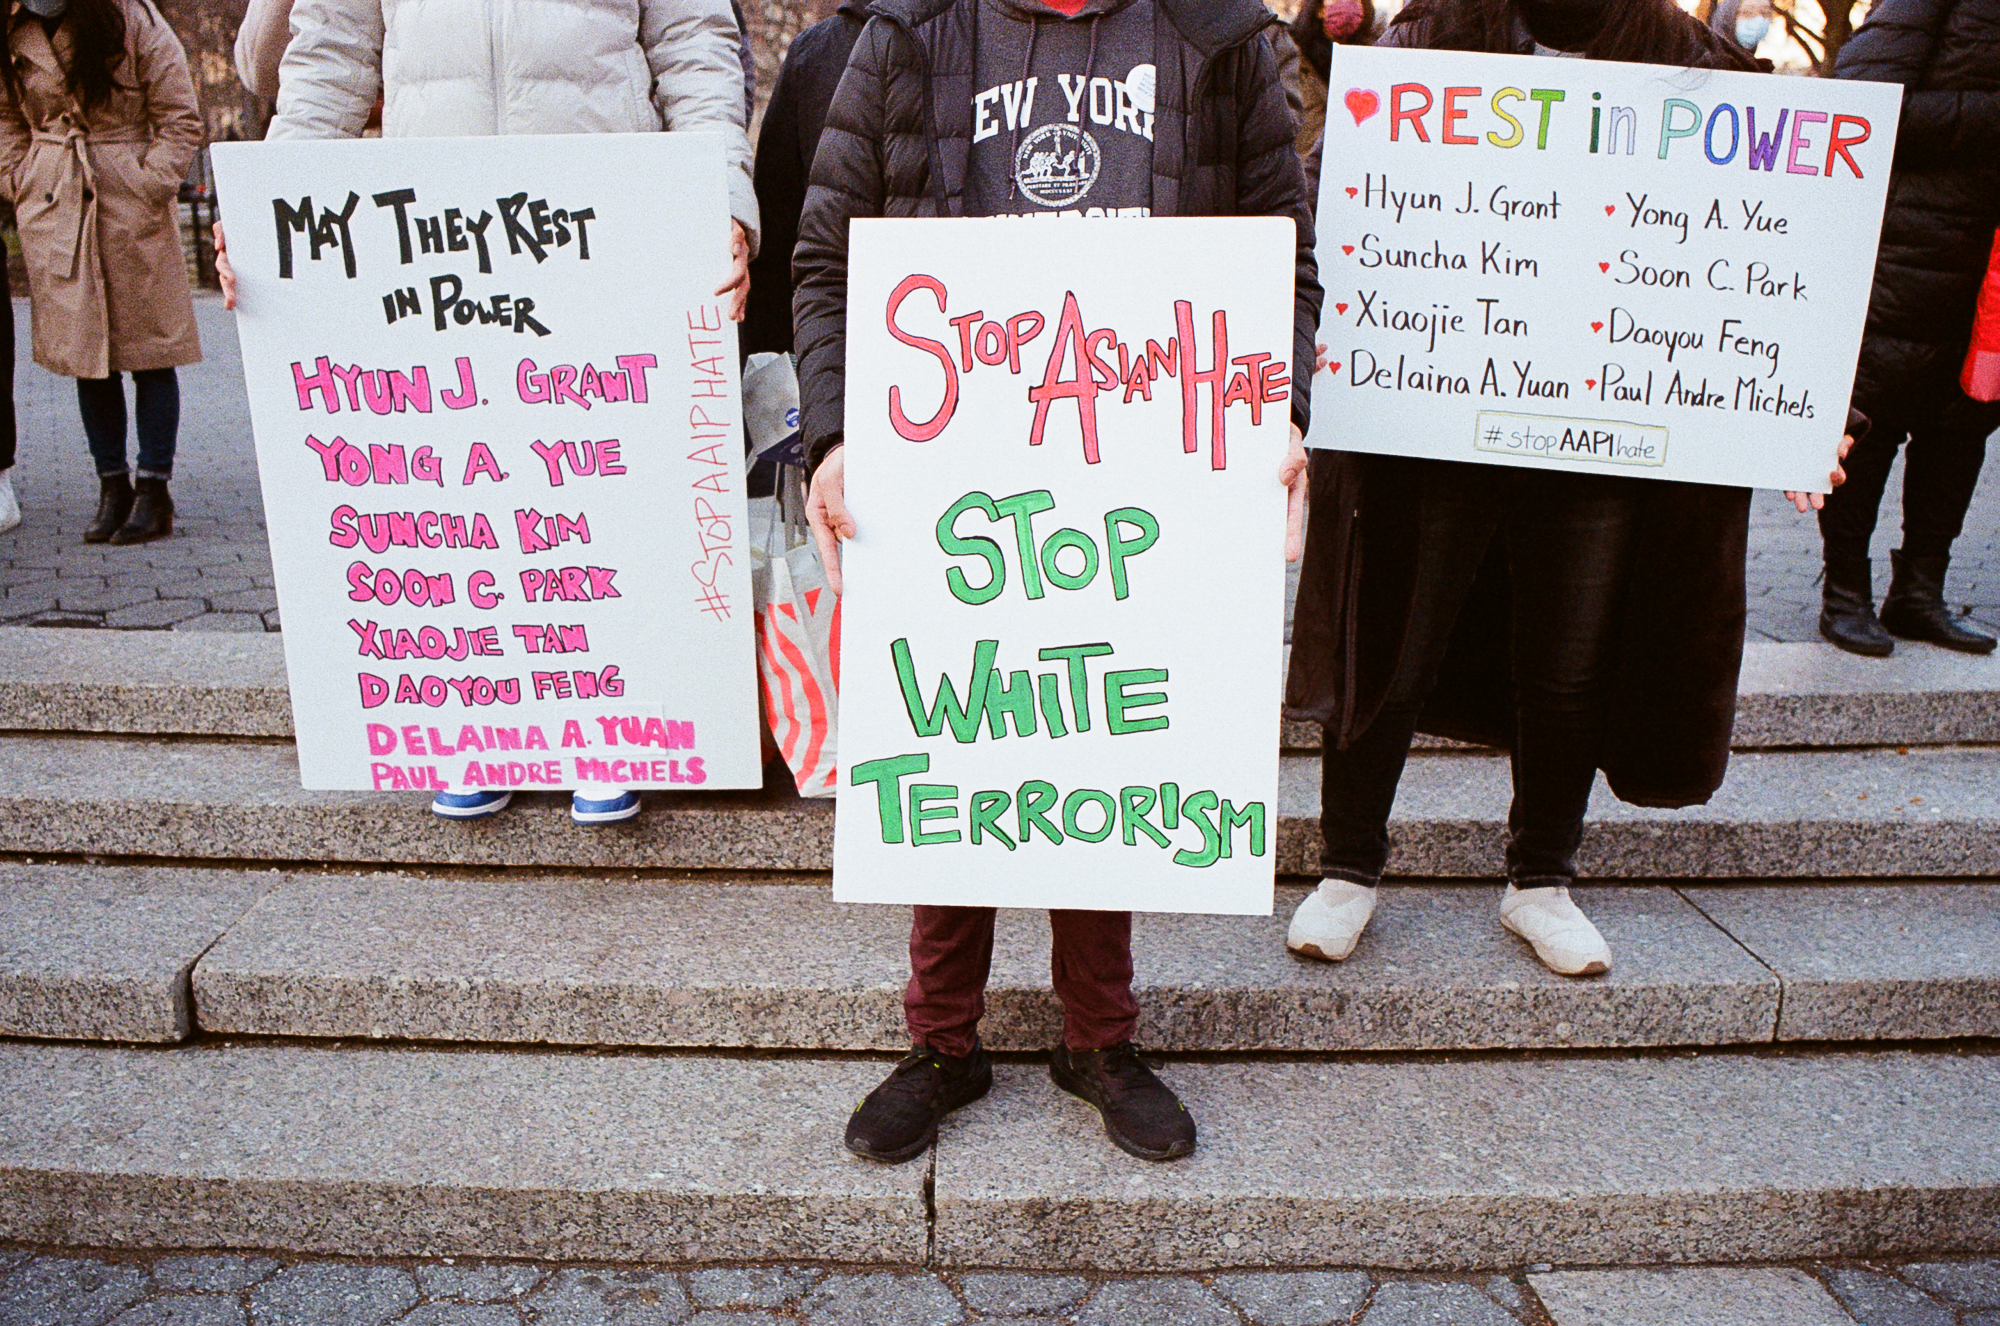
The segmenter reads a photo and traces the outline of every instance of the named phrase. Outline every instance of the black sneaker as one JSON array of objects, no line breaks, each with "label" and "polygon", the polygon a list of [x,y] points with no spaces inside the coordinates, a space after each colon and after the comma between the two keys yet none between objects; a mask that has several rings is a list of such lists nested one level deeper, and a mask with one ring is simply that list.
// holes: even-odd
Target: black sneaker
[{"label": "black sneaker", "polygon": [[1190,1155],[1196,1144],[1196,1124],[1176,1095],[1140,1059],[1134,1043],[1125,1041],[1101,1051],[1075,1052],[1060,1044],[1051,1054],[1051,1076],[1058,1086],[1099,1109],[1109,1138],[1123,1151],[1140,1158],[1158,1162]]},{"label": "black sneaker", "polygon": [[981,1046],[976,1044],[971,1054],[956,1058],[918,1046],[859,1104],[847,1124],[844,1142],[849,1151],[877,1161],[896,1164],[913,1158],[932,1144],[943,1116],[985,1096],[992,1086],[991,1062]]}]

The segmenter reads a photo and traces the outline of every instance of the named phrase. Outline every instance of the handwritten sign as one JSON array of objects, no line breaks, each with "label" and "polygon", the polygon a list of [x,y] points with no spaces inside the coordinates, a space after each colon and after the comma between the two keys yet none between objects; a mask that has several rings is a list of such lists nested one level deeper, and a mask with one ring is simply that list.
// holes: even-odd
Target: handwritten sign
[{"label": "handwritten sign", "polygon": [[239,324],[305,787],[341,789],[753,787],[760,782],[735,332],[714,292],[726,272],[728,221],[721,142],[706,134],[217,144],[215,163],[232,258],[241,282]]},{"label": "handwritten sign", "polygon": [[847,547],[835,895],[838,900],[1268,914],[1276,845],[1277,717],[1282,629],[1284,492],[1277,478],[1290,420],[1294,229],[1286,219],[858,221],[852,226],[847,357],[846,493],[860,533]]},{"label": "handwritten sign", "polygon": [[1534,57],[1337,47],[1317,227],[1326,298],[1321,334],[1332,360],[1316,384],[1315,446],[1824,493],[1846,417],[1896,134],[1900,89],[1883,85]]}]

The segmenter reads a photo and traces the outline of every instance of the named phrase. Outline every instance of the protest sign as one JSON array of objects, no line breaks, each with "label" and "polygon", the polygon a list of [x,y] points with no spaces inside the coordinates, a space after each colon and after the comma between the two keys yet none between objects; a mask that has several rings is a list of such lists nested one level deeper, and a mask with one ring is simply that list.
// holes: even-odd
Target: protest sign
[{"label": "protest sign", "polygon": [[1870,288],[1900,104],[1897,87],[1591,61],[1434,51],[1336,47],[1318,218],[1318,254],[1327,294],[1320,335],[1332,361],[1316,382],[1313,446],[1824,493],[1842,433]]},{"label": "protest sign", "polygon": [[852,224],[847,328],[846,496],[859,533],[845,548],[835,898],[852,901],[1264,914],[1273,903],[1285,495],[1278,478],[1290,420],[1295,230],[1286,219],[865,220]]},{"label": "protest sign", "polygon": [[231,257],[240,281],[239,330],[278,593],[303,784],[309,788],[406,789],[741,787],[760,783],[735,331],[715,290],[727,275],[729,223],[721,143],[714,135],[672,134],[220,144],[213,151]]}]

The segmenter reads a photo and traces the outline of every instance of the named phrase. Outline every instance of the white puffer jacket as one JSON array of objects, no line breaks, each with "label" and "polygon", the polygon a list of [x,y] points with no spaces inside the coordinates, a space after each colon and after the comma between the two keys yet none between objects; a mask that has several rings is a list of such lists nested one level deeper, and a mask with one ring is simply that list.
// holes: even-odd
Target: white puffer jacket
[{"label": "white puffer jacket", "polygon": [[739,30],[728,0],[295,0],[270,140],[359,137],[378,96],[384,98],[383,136],[435,137],[707,129],[723,132],[727,147],[731,212],[757,242],[758,220],[746,126]]}]

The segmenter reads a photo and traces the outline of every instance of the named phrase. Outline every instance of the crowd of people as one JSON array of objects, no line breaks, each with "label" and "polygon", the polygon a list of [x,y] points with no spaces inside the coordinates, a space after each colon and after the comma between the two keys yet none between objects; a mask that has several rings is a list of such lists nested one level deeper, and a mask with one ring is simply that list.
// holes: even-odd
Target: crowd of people
[{"label": "crowd of people", "polygon": [[[1349,42],[1743,71],[1769,68],[1735,40],[1665,0],[1410,0],[1385,23],[1368,0],[1310,0],[1286,27],[1254,0],[848,0],[792,43],[751,153],[748,51],[741,12],[724,0],[292,0],[252,0],[236,52],[244,82],[277,102],[270,138],[561,133],[716,129],[727,137],[733,219],[731,296],[745,349],[796,355],[814,531],[836,588],[840,542],[856,530],[843,496],[847,230],[853,218],[1027,215],[1075,208],[1024,186],[1010,137],[973,133],[977,88],[1149,68],[1156,112],[1150,134],[1104,144],[1087,205],[1126,215],[1280,215],[1296,223],[1292,448],[1276,480],[1293,491],[1290,556],[1304,558],[1286,705],[1324,728],[1321,883],[1291,917],[1287,946],[1307,960],[1343,962],[1356,953],[1390,857],[1389,814],[1414,735],[1421,730],[1509,750],[1514,790],[1498,917],[1555,973],[1583,977],[1609,970],[1611,948],[1570,896],[1586,805],[1600,769],[1619,798],[1657,807],[1701,804],[1723,782],[1742,649],[1750,492],[1713,486],[1304,449],[1320,306],[1313,196],[1334,44]],[[1790,494],[1802,511],[1818,506],[1826,563],[1822,633],[1843,650],[1883,656],[1897,637],[1986,653],[1996,642],[1946,607],[1943,582],[2000,405],[1971,398],[1957,380],[2000,215],[2000,0],[1880,0],[1836,72],[1904,86],[1903,120],[1845,450],[1828,499]],[[201,138],[184,52],[149,0],[11,0],[0,145],[27,266],[36,362],[74,379],[103,501],[85,539],[134,543],[169,533],[178,367],[200,357],[174,218],[175,191]],[[944,1116],[987,1093],[993,1077],[978,1031],[995,930],[992,909],[918,906],[913,913],[906,1009],[913,1049],[847,1121],[846,1146],[885,1163],[923,1152]],[[1130,913],[1053,911],[1052,981],[1065,1015],[1050,1069],[1057,1085],[1098,1107],[1112,1141],[1135,1156],[1169,1161],[1195,1148],[1196,1123],[1136,1048]],[[1867,546],[1897,449],[1905,449],[1904,537],[1878,614]],[[507,792],[442,793],[433,808],[454,819],[497,814]],[[639,811],[630,793],[575,798],[578,822],[611,823]],[[135,378],[139,469],[128,477],[123,372]],[[1063,117],[1062,97],[1024,104],[1020,131]],[[10,512],[11,415],[0,440],[0,521]]]}]

